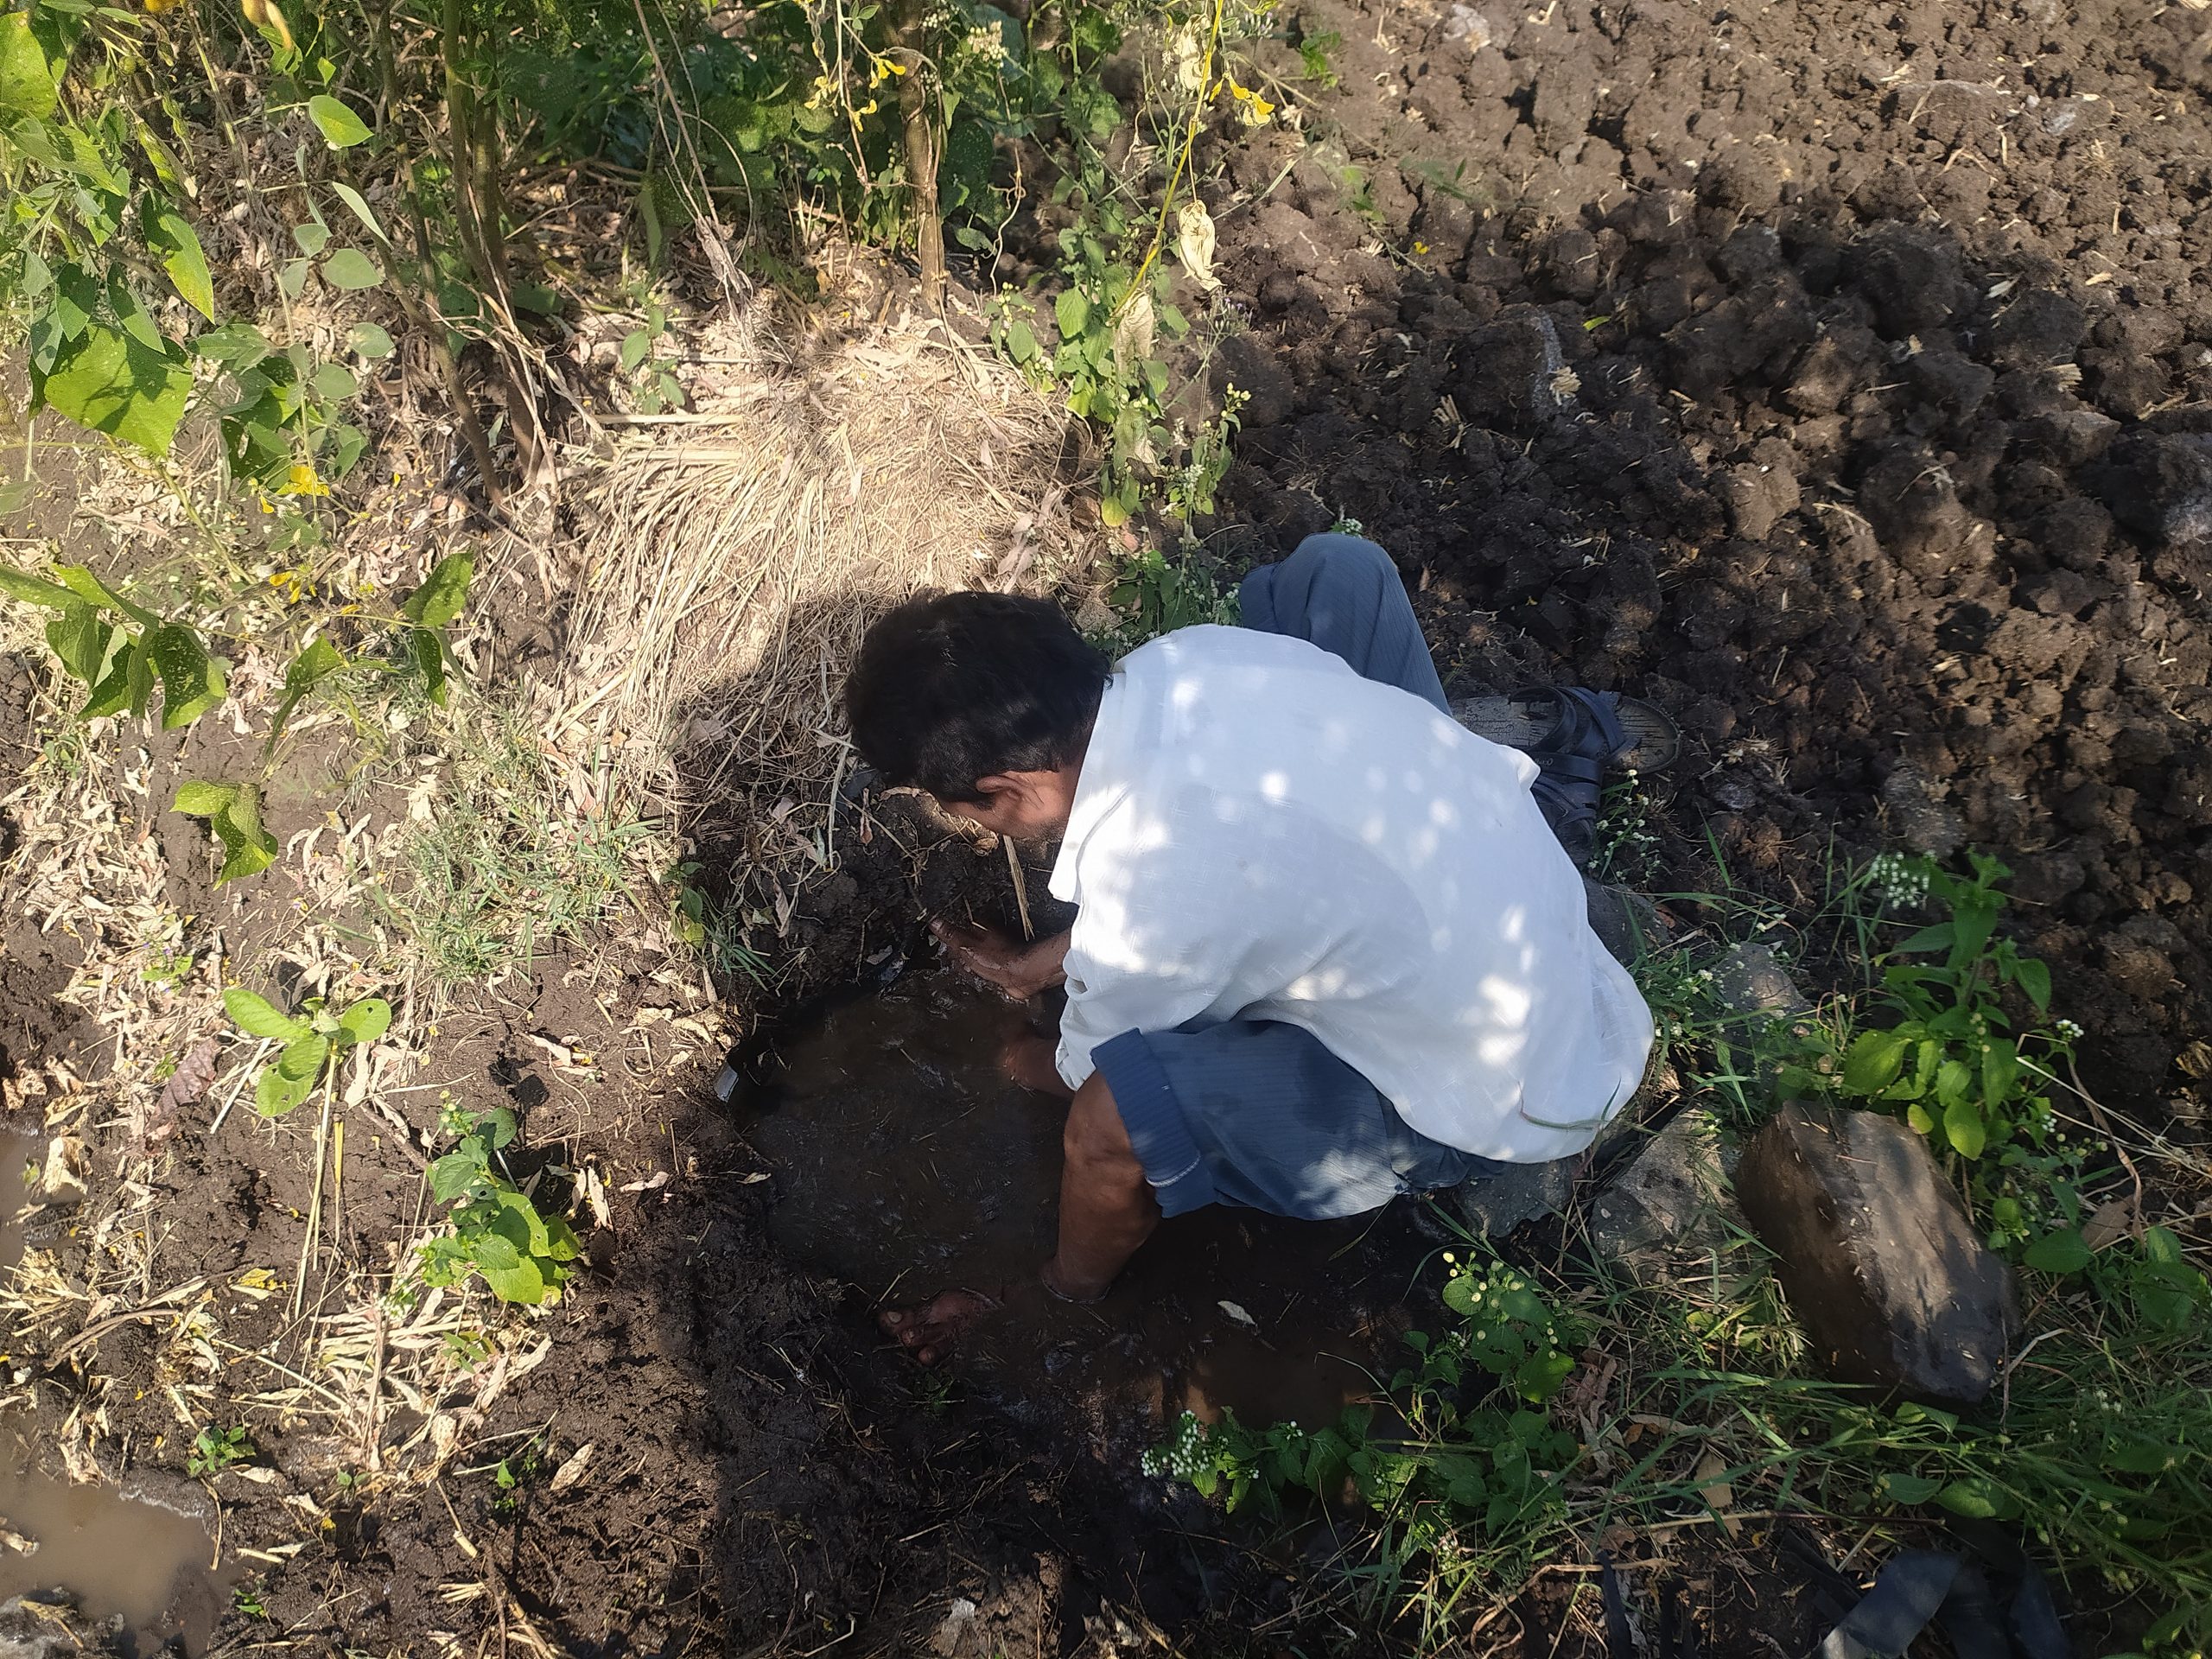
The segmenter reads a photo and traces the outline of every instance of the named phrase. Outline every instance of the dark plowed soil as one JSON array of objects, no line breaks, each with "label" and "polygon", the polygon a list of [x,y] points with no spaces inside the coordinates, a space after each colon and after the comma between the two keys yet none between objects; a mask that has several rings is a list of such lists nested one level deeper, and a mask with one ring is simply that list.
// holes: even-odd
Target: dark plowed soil
[{"label": "dark plowed soil", "polygon": [[1390,548],[1418,585],[1437,650],[1473,678],[1553,677],[1635,688],[1675,708],[1698,741],[1686,805],[1717,824],[1733,868],[1753,879],[1808,880],[1829,842],[1994,850],[2014,866],[2027,941],[2056,963],[2103,1088],[2140,1104],[2179,1087],[2173,1056],[2203,1029],[2212,990],[2205,899],[2212,892],[2212,642],[2204,591],[2212,564],[2212,34],[2202,12],[2133,4],[1617,4],[1347,6],[1316,0],[1299,14],[1305,35],[1334,35],[1342,91],[1321,96],[1303,149],[1287,133],[1228,153],[1218,266],[1251,325],[1218,351],[1212,379],[1252,393],[1225,516],[1263,523],[1278,545],[1348,514]]}]

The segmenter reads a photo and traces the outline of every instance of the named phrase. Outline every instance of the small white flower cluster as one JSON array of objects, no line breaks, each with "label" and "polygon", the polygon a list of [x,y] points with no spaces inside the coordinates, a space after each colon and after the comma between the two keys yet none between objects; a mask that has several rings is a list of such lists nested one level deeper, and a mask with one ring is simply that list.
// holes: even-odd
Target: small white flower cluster
[{"label": "small white flower cluster", "polygon": [[1866,867],[1869,884],[1886,907],[1893,908],[1916,906],[1926,902],[1930,885],[1930,873],[1925,861],[1892,853],[1878,854]]},{"label": "small white flower cluster", "polygon": [[985,24],[969,28],[954,48],[953,54],[971,59],[982,66],[996,67],[1006,54],[1002,35],[996,26]]},{"label": "small white flower cluster", "polygon": [[2062,1039],[2070,1042],[2080,1039],[2084,1033],[2084,1027],[2069,1019],[2061,1018],[2055,1022],[2054,1029]]},{"label": "small white flower cluster", "polygon": [[1205,1428],[1193,1412],[1183,1412],[1167,1444],[1145,1452],[1141,1465],[1145,1474],[1188,1479],[1211,1461],[1205,1450]]}]

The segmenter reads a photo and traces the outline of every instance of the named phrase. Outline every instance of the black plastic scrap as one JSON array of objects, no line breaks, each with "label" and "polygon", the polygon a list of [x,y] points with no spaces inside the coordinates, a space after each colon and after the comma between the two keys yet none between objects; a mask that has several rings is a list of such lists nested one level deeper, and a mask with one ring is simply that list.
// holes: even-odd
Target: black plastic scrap
[{"label": "black plastic scrap", "polygon": [[1902,1655],[1930,1623],[1940,1623],[1959,1659],[2068,1659],[2070,1653],[2047,1586],[2034,1568],[2021,1561],[2009,1607],[2001,1604],[1980,1567],[1948,1552],[1910,1550],[1899,1553],[1881,1567],[1873,1586],[1828,1634],[1816,1650],[1816,1659],[1885,1659]]}]

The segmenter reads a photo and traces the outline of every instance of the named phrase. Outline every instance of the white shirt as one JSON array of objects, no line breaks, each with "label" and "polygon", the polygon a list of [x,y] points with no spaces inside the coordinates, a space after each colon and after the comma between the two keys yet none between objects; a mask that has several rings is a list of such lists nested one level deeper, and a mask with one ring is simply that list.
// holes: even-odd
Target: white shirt
[{"label": "white shirt", "polygon": [[1198,626],[1154,640],[1122,660],[1103,696],[1050,890],[1080,906],[1065,961],[1068,998],[1057,1064],[1071,1087],[1090,1077],[1093,1046],[1125,1032],[1262,1018],[1300,1026],[1371,1082],[1414,1129],[1459,1149],[1503,1161],[1538,1162],[1580,1152],[1637,1089],[1653,1036],[1651,1017],[1632,981],[1589,929],[1583,883],[1529,793],[1537,769],[1526,756],[1471,734],[1412,694],[1361,678],[1341,659],[1305,641],[1245,629]]}]

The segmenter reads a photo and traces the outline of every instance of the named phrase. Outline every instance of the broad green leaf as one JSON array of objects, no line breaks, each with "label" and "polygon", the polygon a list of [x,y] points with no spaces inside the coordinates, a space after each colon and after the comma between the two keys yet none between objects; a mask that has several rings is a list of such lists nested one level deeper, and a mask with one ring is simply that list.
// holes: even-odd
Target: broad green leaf
[{"label": "broad green leaf", "polygon": [[1978,1477],[1951,1481],[1936,1492],[1936,1502],[1953,1513],[1969,1518],[1984,1519],[2000,1517],[2013,1507],[2007,1495],[1988,1480]]},{"label": "broad green leaf", "polygon": [[2037,958],[2023,957],[2015,963],[2013,976],[2039,1014],[2048,1011],[2051,988],[2050,973],[2048,965]]},{"label": "broad green leaf", "polygon": [[507,1108],[501,1107],[493,1109],[479,1116],[475,1121],[475,1129],[494,1150],[503,1149],[513,1142],[518,1132],[514,1113]]},{"label": "broad green leaf", "polygon": [[272,744],[283,730],[298,703],[322,681],[346,666],[344,658],[325,639],[317,638],[302,649],[285,671],[283,697],[272,717],[270,741]]},{"label": "broad green leaf", "polygon": [[574,1261],[582,1252],[581,1243],[565,1220],[558,1215],[547,1215],[542,1218],[549,1239],[543,1252],[548,1258],[556,1262]]},{"label": "broad green leaf", "polygon": [[1974,1160],[1980,1156],[1986,1142],[1986,1129],[1976,1103],[1961,1099],[1947,1107],[1942,1119],[1947,1138],[1953,1147],[1967,1159]]},{"label": "broad green leaf", "polygon": [[1072,342],[1083,334],[1091,313],[1091,307],[1086,297],[1077,290],[1071,289],[1062,292],[1055,300],[1055,315],[1062,339]]},{"label": "broad green leaf", "polygon": [[341,181],[334,181],[331,188],[356,218],[380,242],[389,245],[391,239],[375,214],[359,192],[351,186]]},{"label": "broad green leaf", "polygon": [[302,695],[346,665],[344,658],[326,639],[317,638],[304,647],[287,667],[283,682],[284,691],[290,696]]},{"label": "broad green leaf", "polygon": [[61,582],[90,604],[105,607],[122,613],[143,627],[151,628],[159,626],[161,619],[107,586],[85,565],[60,564],[54,570]]},{"label": "broad green leaf", "polygon": [[367,255],[354,248],[346,247],[333,252],[324,260],[321,269],[324,279],[336,288],[349,291],[355,291],[373,288],[383,281],[384,272]]},{"label": "broad green leaf", "polygon": [[466,552],[450,555],[433,568],[422,585],[400,606],[402,614],[423,629],[443,628],[456,618],[465,604],[474,569],[473,556]]},{"label": "broad green leaf", "polygon": [[227,855],[216,877],[217,886],[262,872],[275,861],[277,849],[273,837],[257,829],[250,832],[237,826],[228,814],[213,819],[213,827],[226,847]]},{"label": "broad green leaf", "polygon": [[156,678],[153,655],[147,635],[141,635],[128,651],[126,660],[127,697],[129,712],[133,719],[143,718],[147,712]]},{"label": "broad green leaf", "polygon": [[149,205],[143,213],[147,244],[162,263],[179,293],[187,303],[211,322],[214,321],[213,298],[211,276],[203,250],[193,226],[171,207]]},{"label": "broad green leaf", "polygon": [[1476,1304],[1472,1281],[1463,1275],[1456,1274],[1446,1282],[1441,1294],[1441,1299],[1447,1308],[1463,1316],[1471,1315]]},{"label": "broad green leaf", "polygon": [[480,1254],[477,1265],[486,1284],[499,1300],[510,1303],[531,1306],[542,1305],[552,1291],[537,1262],[519,1257],[512,1264],[492,1262]]},{"label": "broad green leaf", "polygon": [[94,323],[79,337],[60,346],[49,372],[32,372],[34,402],[46,404],[83,427],[113,435],[156,458],[167,454],[190,391],[191,379],[181,350],[166,340],[158,350],[131,335]]},{"label": "broad green leaf", "polygon": [[234,321],[200,334],[192,343],[194,353],[236,372],[254,367],[271,354],[272,346],[261,331],[248,322]]},{"label": "broad green leaf", "polygon": [[210,656],[196,632],[181,625],[170,623],[150,630],[145,641],[154,670],[159,674],[163,691],[162,729],[181,728],[223,700],[227,686],[222,663]]},{"label": "broad green leaf", "polygon": [[19,601],[66,612],[69,607],[80,602],[79,596],[70,590],[7,567],[0,566],[0,593]]},{"label": "broad green leaf", "polygon": [[1883,1495],[1899,1503],[1911,1505],[1925,1503],[1936,1497],[1944,1484],[1939,1479],[1903,1473],[1885,1472],[1879,1478],[1878,1484]]},{"label": "broad green leaf", "polygon": [[482,1164],[464,1153],[456,1151],[446,1154],[430,1163],[429,1174],[433,1197],[441,1204],[450,1204],[463,1196],[482,1174]]},{"label": "broad green leaf", "polygon": [[257,794],[248,785],[188,780],[180,785],[173,803],[174,809],[187,815],[205,817],[226,849],[227,857],[217,877],[217,885],[266,869],[276,855],[276,842],[261,826]]},{"label": "broad green leaf", "polygon": [[1006,338],[1008,355],[1017,365],[1026,365],[1039,354],[1039,346],[1033,329],[1025,320],[1016,319],[1007,327]]},{"label": "broad green leaf", "polygon": [[288,301],[296,301],[303,292],[307,279],[313,269],[312,261],[305,257],[287,261],[279,272],[280,291]]},{"label": "broad green leaf", "polygon": [[144,684],[146,652],[143,638],[134,638],[118,629],[111,633],[115,650],[78,716],[86,719],[110,716],[123,713],[131,706],[137,689]]},{"label": "broad green leaf", "polygon": [[438,634],[428,629],[417,628],[410,631],[407,640],[409,654],[425,680],[428,692],[431,701],[442,708],[448,703],[447,682],[442,646]]},{"label": "broad green leaf", "polygon": [[232,1022],[249,1035],[289,1045],[308,1035],[310,1028],[304,1023],[285,1015],[259,995],[235,987],[225,990],[222,999],[225,1011]]},{"label": "broad green leaf", "polygon": [[1847,1055],[1840,1084],[1847,1092],[1862,1096],[1875,1095],[1895,1080],[1901,1070],[1906,1046],[1905,1039],[1892,1032],[1867,1032],[1855,1039]]},{"label": "broad green leaf", "polygon": [[512,1240],[522,1253],[531,1255],[543,1255],[550,1242],[550,1234],[529,1198],[518,1191],[507,1187],[496,1195],[499,1211],[492,1223],[493,1229]]},{"label": "broad green leaf", "polygon": [[387,330],[372,321],[355,324],[348,332],[347,341],[349,349],[365,359],[377,360],[390,357],[395,350],[394,343]]},{"label": "broad green leaf", "polygon": [[1921,929],[1897,944],[1894,950],[1900,954],[1915,954],[1949,950],[1954,943],[1955,930],[1952,924],[1947,922]]},{"label": "broad green leaf", "polygon": [[230,809],[240,792],[240,785],[201,780],[188,780],[179,785],[173,801],[173,810],[189,816],[209,817]]},{"label": "broad green leaf", "polygon": [[310,386],[317,397],[327,401],[340,401],[353,397],[358,391],[358,383],[353,373],[339,363],[328,362],[318,365],[310,379]]},{"label": "broad green leaf", "polygon": [[2026,1265],[2039,1271],[2056,1274],[2066,1274],[2079,1272],[2089,1264],[2093,1255],[2079,1229],[2069,1228],[2053,1231],[2031,1244],[2022,1257]]},{"label": "broad green leaf", "polygon": [[257,1081],[255,1094],[256,1109],[264,1116],[281,1116],[295,1109],[305,1101],[313,1090],[313,1078],[300,1079],[285,1076],[276,1065],[264,1068]]},{"label": "broad green leaf", "polygon": [[293,238],[302,254],[310,258],[319,255],[327,247],[332,238],[332,231],[319,217],[292,226]]},{"label": "broad green leaf", "polygon": [[371,130],[365,122],[340,99],[327,95],[317,95],[309,99],[308,107],[310,117],[328,143],[334,149],[346,149],[361,143],[370,137]]},{"label": "broad green leaf", "polygon": [[0,115],[29,117],[41,120],[54,114],[59,104],[59,88],[67,55],[58,60],[33,29],[30,10],[27,8],[0,14]]},{"label": "broad green leaf", "polygon": [[1947,1108],[1964,1099],[1973,1080],[1972,1072],[1967,1065],[1956,1059],[1944,1059],[1938,1067],[1935,1081],[1935,1091],[1938,1101]]},{"label": "broad green leaf", "polygon": [[289,1079],[313,1082],[321,1073],[332,1049],[330,1039],[318,1033],[310,1032],[289,1043],[278,1056],[274,1069]]},{"label": "broad green leaf", "polygon": [[651,350],[651,336],[643,329],[636,329],[626,334],[619,350],[619,362],[621,371],[626,373],[633,372],[644,361]]},{"label": "broad green leaf", "polygon": [[381,1037],[390,1027],[392,1016],[391,1007],[385,999],[371,997],[352,1004],[340,1018],[340,1029],[355,1044],[372,1043]]},{"label": "broad green leaf", "polygon": [[90,686],[103,677],[115,636],[114,627],[102,621],[92,607],[79,599],[67,607],[60,616],[48,622],[45,630],[47,641],[67,671]]}]

